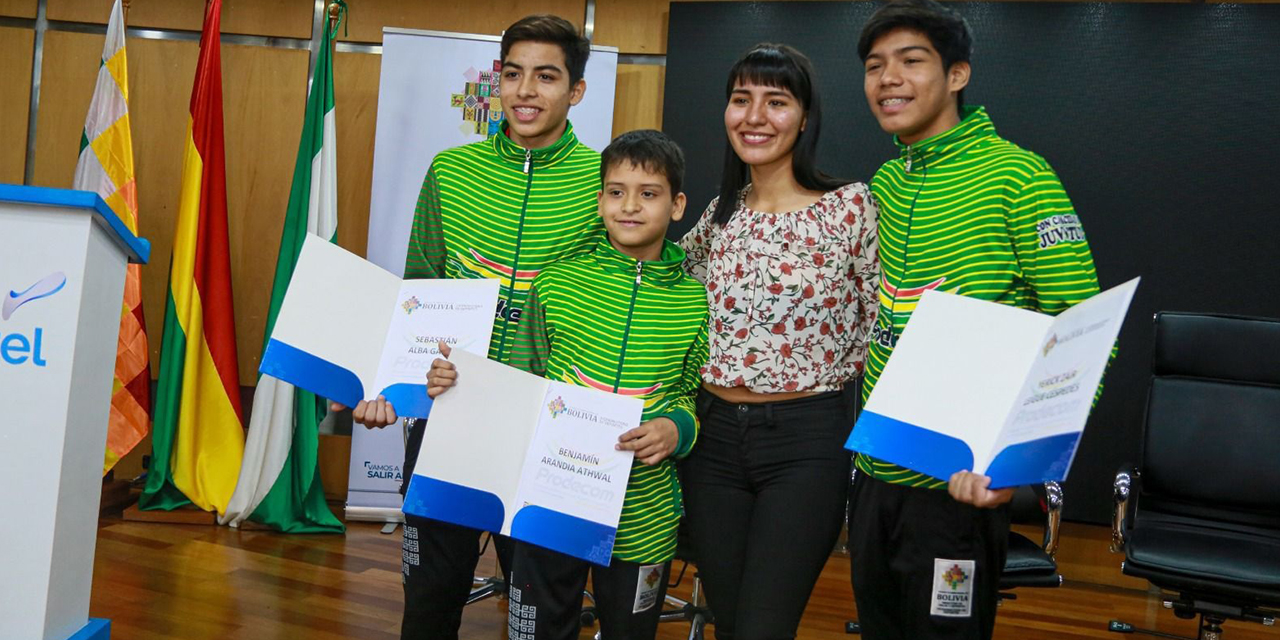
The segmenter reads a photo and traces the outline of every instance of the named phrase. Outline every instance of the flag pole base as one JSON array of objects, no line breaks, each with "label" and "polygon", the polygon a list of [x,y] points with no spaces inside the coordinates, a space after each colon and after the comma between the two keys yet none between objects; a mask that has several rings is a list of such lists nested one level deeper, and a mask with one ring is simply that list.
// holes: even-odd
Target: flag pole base
[{"label": "flag pole base", "polygon": [[217,525],[217,519],[216,514],[204,511],[192,505],[187,505],[171,511],[155,510],[142,510],[135,504],[130,506],[123,511],[123,517],[124,521],[175,524]]}]

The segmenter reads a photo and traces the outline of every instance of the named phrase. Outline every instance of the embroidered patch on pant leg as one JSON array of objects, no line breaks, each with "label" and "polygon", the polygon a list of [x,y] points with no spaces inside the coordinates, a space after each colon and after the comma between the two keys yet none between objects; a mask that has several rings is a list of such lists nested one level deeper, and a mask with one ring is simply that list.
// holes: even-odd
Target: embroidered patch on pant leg
[{"label": "embroidered patch on pant leg", "polygon": [[930,615],[949,617],[971,617],[972,605],[975,565],[975,560],[955,560],[936,558],[934,564],[930,611]]},{"label": "embroidered patch on pant leg", "polygon": [[419,566],[420,560],[418,534],[417,528],[406,525],[403,529],[402,552],[402,583],[409,573],[411,566],[415,567]]},{"label": "embroidered patch on pant leg", "polygon": [[639,567],[633,610],[633,614],[646,611],[655,606],[660,588],[665,579],[664,570],[665,564],[657,564]]},{"label": "embroidered patch on pant leg", "polygon": [[522,590],[514,586],[509,587],[508,600],[508,640],[534,640],[536,628],[536,605],[522,605]]}]

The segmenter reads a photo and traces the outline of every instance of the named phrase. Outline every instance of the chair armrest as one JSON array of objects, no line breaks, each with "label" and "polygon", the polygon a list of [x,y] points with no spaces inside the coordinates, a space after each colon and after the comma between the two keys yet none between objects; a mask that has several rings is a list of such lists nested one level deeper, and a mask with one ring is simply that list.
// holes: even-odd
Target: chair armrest
[{"label": "chair armrest", "polygon": [[1059,534],[1063,504],[1064,500],[1062,488],[1058,482],[1051,481],[1044,484],[1045,494],[1045,500],[1047,508],[1047,519],[1043,542],[1043,549],[1052,559],[1055,555],[1059,544]]},{"label": "chair armrest", "polygon": [[1120,467],[1116,474],[1113,486],[1113,500],[1112,539],[1109,550],[1113,553],[1124,553],[1125,539],[1125,533],[1129,526],[1128,520],[1129,504],[1130,498],[1138,488],[1139,480],[1139,474],[1137,468],[1129,463]]}]

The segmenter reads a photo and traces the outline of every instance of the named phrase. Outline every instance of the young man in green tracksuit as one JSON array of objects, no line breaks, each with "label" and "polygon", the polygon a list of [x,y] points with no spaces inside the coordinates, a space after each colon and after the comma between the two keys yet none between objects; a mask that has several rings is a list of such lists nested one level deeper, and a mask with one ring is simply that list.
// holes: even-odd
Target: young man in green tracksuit
[{"label": "young man in green tracksuit", "polygon": [[[511,640],[566,640],[578,638],[583,591],[590,568],[597,615],[605,638],[621,640],[651,640],[655,635],[682,512],[680,488],[673,459],[687,455],[697,436],[694,400],[700,382],[699,369],[707,358],[707,304],[704,286],[683,271],[684,251],[664,237],[669,223],[682,217],[686,200],[681,190],[684,162],[679,146],[658,131],[632,131],[618,137],[603,151],[600,213],[608,233],[591,253],[550,266],[535,278],[509,359],[512,365],[552,379],[644,399],[645,405],[640,426],[621,435],[617,448],[636,452],[609,567],[602,567],[517,540],[511,570],[509,630]],[[451,363],[437,359],[428,375],[429,393],[434,397],[454,384],[456,374]]]},{"label": "young man in green tracksuit", "polygon": [[[501,284],[488,357],[500,362],[509,362],[516,332],[534,276],[555,261],[589,251],[602,233],[595,200],[599,189],[599,154],[579,142],[567,117],[569,109],[580,102],[587,87],[583,78],[590,45],[569,22],[554,16],[540,15],[523,18],[507,28],[501,41],[500,102],[506,120],[493,138],[443,151],[435,157],[425,177],[417,203],[405,268],[405,278],[496,278]],[[406,514],[402,556],[404,595],[403,639],[456,640],[480,551],[480,531]],[[381,399],[354,407],[353,419],[372,428],[396,423],[394,408]],[[415,420],[409,428],[401,493],[409,489],[426,420]],[[507,539],[494,537],[500,562],[506,570],[510,553]]]},{"label": "young man in green tracksuit", "polygon": [[[1092,255],[1078,218],[1057,176],[1044,159],[998,136],[984,108],[963,105],[963,90],[969,81],[972,40],[964,19],[932,0],[894,0],[875,12],[863,29],[858,48],[865,67],[864,89],[873,114],[902,150],[899,158],[886,162],[873,178],[872,189],[880,208],[881,303],[867,363],[863,397],[869,395],[923,292],[936,289],[1055,315],[1099,291]],[[859,454],[850,523],[851,570],[860,621],[867,640],[990,639],[994,626],[999,580],[1006,556],[1010,490],[991,491],[988,478],[964,470],[947,479],[933,478]]]}]

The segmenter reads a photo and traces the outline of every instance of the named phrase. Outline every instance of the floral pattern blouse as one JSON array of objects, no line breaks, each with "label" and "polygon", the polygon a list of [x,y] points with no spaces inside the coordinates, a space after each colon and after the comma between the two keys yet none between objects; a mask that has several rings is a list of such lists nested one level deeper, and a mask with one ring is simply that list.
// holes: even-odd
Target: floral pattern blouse
[{"label": "floral pattern blouse", "polygon": [[722,386],[743,386],[758,393],[835,391],[863,372],[869,337],[879,306],[877,296],[879,273],[877,207],[867,186],[854,182],[827,193],[806,209],[783,213],[755,212],[744,205],[750,186],[741,193],[739,205],[731,220],[722,227],[711,222],[718,198],[712,201],[694,228],[679,243],[687,251],[686,270],[706,285],[710,310],[710,358],[701,371],[704,382]]}]

